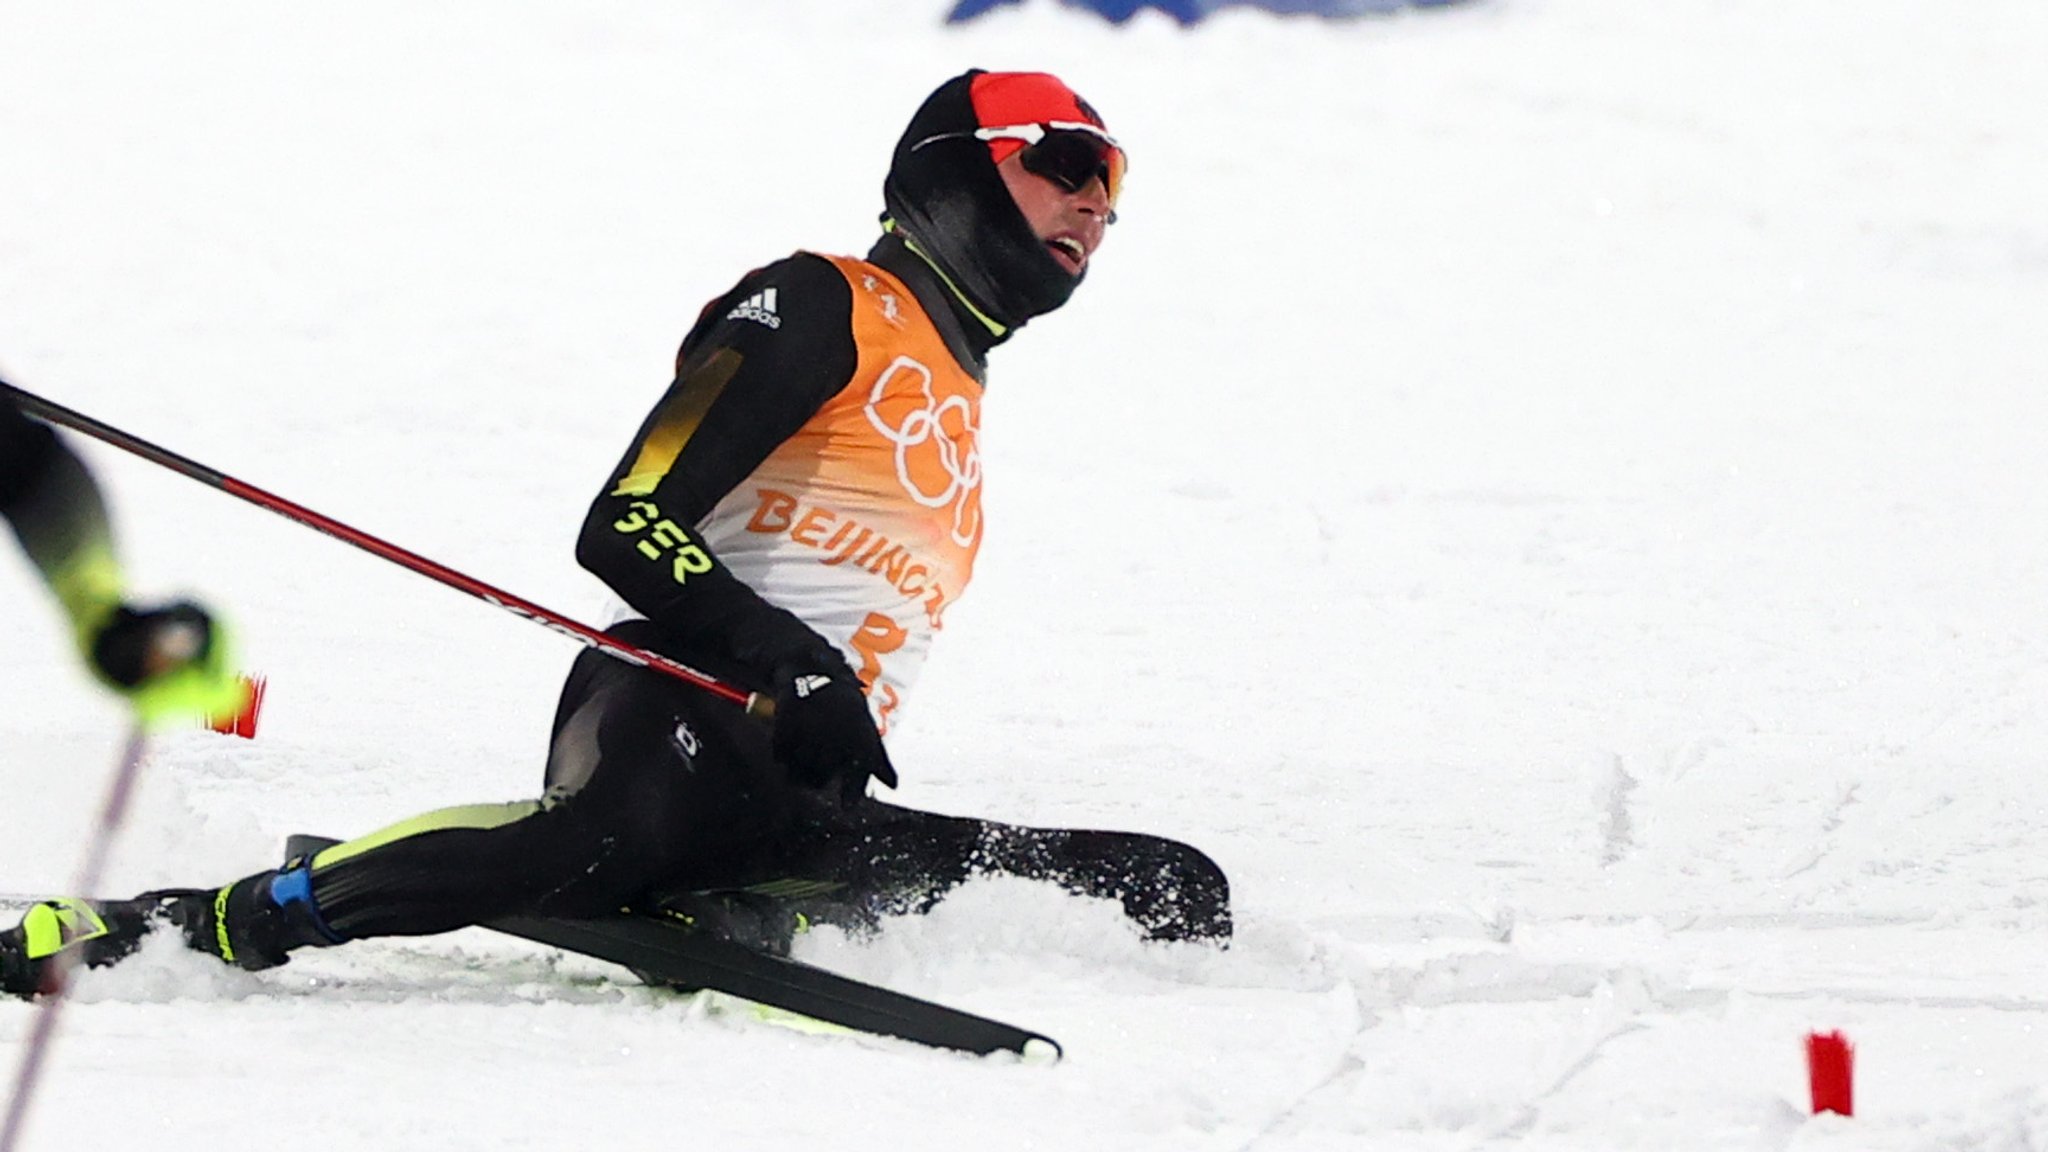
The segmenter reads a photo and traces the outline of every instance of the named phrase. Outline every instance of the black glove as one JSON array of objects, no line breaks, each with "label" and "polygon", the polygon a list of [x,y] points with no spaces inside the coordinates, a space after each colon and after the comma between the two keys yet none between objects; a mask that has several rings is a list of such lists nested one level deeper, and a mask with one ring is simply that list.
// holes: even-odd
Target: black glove
[{"label": "black glove", "polygon": [[749,683],[764,686],[776,702],[771,751],[795,783],[818,790],[837,785],[845,798],[862,795],[871,776],[892,788],[898,783],[860,685],[838,649],[794,613],[771,603],[731,572],[698,534],[666,516],[655,501],[641,497],[628,502],[616,493],[595,503],[578,544],[578,560],[673,636],[682,652],[701,651],[729,660],[745,670]]},{"label": "black glove", "polygon": [[820,790],[836,784],[847,799],[862,795],[870,776],[893,789],[899,781],[868,708],[867,700],[857,680],[843,666],[835,672],[785,671],[775,677],[774,754],[797,783]]},{"label": "black glove", "polygon": [[179,602],[146,610],[123,604],[106,615],[103,621],[80,637],[85,653],[96,674],[127,697],[144,723],[155,724],[192,716],[215,719],[233,715],[247,704],[244,684],[233,672],[222,628],[205,610],[190,602]]},{"label": "black glove", "polygon": [[90,658],[97,671],[117,688],[133,689],[149,679],[189,666],[204,664],[214,647],[214,631],[210,616],[192,602],[179,602],[152,609],[140,609],[127,605],[119,606],[93,637]]}]

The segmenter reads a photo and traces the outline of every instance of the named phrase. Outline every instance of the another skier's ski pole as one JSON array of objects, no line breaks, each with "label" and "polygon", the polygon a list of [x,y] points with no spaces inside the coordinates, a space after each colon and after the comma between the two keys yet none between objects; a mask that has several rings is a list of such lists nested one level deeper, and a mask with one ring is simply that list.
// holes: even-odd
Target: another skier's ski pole
[{"label": "another skier's ski pole", "polygon": [[773,715],[773,699],[729,684],[652,651],[616,640],[597,630],[311,510],[0,380],[0,388],[29,414],[76,431],[307,526],[602,651],[629,664],[650,667],[743,706],[749,714],[765,718]]},{"label": "another skier's ski pole", "polygon": [[[55,1029],[79,949],[61,949],[52,958],[46,982],[49,989],[38,1006],[29,1037],[25,1042],[0,1134],[0,1152],[13,1152],[21,1133]],[[130,733],[121,759],[107,789],[86,853],[80,864],[73,891],[88,899],[98,891],[102,872],[123,819],[146,748],[145,730],[139,722]]]}]

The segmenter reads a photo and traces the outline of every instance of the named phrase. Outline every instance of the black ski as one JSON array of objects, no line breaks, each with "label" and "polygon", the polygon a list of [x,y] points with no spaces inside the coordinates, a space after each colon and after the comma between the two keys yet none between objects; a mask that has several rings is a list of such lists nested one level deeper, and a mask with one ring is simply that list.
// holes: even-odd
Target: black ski
[{"label": "black ski", "polygon": [[659,981],[709,989],[830,1024],[932,1046],[983,1054],[1007,1052],[1035,1059],[1056,1059],[1062,1050],[1052,1039],[1014,1026],[854,980],[808,964],[766,954],[651,916],[622,915],[592,920],[510,917],[486,923],[487,928],[551,946],[616,963]]},{"label": "black ski", "polygon": [[[1006,1051],[1032,1060],[1057,1060],[1062,1048],[1048,1036],[853,979],[801,962],[769,955],[656,916],[625,913],[601,918],[507,917],[481,925],[489,929],[623,966],[658,982],[708,989],[831,1025],[931,1046],[987,1055]],[[287,857],[313,854],[337,841],[299,834],[288,841]]]}]

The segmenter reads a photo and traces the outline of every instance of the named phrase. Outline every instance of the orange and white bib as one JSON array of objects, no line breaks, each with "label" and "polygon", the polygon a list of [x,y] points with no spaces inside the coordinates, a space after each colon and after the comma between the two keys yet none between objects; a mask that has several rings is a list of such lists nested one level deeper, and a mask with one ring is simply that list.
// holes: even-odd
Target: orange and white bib
[{"label": "orange and white bib", "polygon": [[961,594],[971,576],[982,533],[981,466],[977,440],[983,386],[959,365],[932,321],[903,282],[873,264],[847,257],[827,257],[852,285],[852,327],[859,360],[850,382],[700,521],[698,532],[731,571],[769,601],[794,613],[840,649],[869,692],[870,705],[884,734],[907,694],[948,606]]}]

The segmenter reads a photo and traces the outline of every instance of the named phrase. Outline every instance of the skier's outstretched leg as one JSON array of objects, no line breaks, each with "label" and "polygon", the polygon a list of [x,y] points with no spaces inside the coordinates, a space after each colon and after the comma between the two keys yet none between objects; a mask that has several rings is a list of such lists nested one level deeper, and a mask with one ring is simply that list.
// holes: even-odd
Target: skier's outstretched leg
[{"label": "skier's outstretched leg", "polygon": [[879,914],[924,912],[972,875],[1004,875],[1051,882],[1079,895],[1116,900],[1150,940],[1227,942],[1232,930],[1228,881],[1220,867],[1199,849],[1171,839],[1129,832],[1037,828],[927,812],[871,800],[843,808],[819,809],[810,816],[804,832],[737,866],[723,881],[741,890],[780,896],[810,917],[857,928]]},{"label": "skier's outstretched leg", "polygon": [[149,934],[163,928],[180,933],[189,947],[253,971],[284,963],[292,948],[341,942],[319,919],[317,909],[305,898],[293,899],[290,889],[305,876],[273,869],[215,890],[175,889],[149,892],[130,900],[96,901],[74,898],[49,899],[31,906],[17,926],[0,933],[0,992],[27,997],[55,989],[60,954],[76,966],[99,967],[113,964],[134,952]]}]

